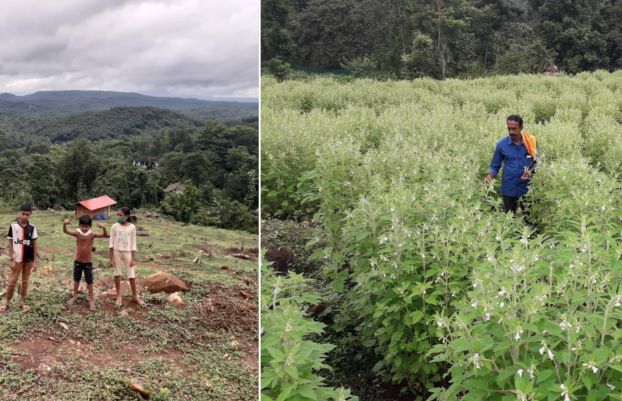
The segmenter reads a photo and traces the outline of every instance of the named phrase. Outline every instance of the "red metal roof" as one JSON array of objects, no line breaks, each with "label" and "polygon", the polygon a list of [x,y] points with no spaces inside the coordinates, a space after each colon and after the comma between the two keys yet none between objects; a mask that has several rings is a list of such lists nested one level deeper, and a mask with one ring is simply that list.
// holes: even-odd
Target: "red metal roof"
[{"label": "red metal roof", "polygon": [[90,210],[95,210],[116,204],[118,202],[105,195],[95,198],[78,202],[79,205],[81,205]]}]

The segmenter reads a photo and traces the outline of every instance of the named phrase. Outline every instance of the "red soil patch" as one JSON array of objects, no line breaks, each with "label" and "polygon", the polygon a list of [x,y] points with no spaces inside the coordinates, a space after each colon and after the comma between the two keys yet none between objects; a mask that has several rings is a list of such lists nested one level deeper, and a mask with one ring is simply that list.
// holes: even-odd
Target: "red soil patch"
[{"label": "red soil patch", "polygon": [[253,288],[227,287],[215,282],[207,284],[208,293],[205,299],[191,305],[192,311],[201,321],[206,328],[218,330],[223,329],[239,329],[246,332],[256,333],[258,329],[257,291]]},{"label": "red soil patch", "polygon": [[140,362],[155,359],[180,360],[184,357],[181,352],[170,350],[156,353],[142,354],[134,347],[129,347],[113,350],[110,344],[106,344],[101,351],[95,351],[92,345],[71,339],[59,340],[54,341],[48,338],[38,336],[29,338],[9,346],[16,352],[12,357],[13,361],[25,369],[33,369],[42,375],[52,372],[56,366],[60,366],[63,362],[72,358],[76,358],[95,369],[112,368],[128,369]]}]

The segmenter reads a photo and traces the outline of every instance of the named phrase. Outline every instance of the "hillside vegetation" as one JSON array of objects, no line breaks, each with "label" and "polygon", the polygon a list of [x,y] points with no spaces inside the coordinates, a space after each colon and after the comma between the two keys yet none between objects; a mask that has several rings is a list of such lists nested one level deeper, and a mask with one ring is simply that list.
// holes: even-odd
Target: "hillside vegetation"
[{"label": "hillside vegetation", "polygon": [[[89,312],[86,294],[80,295],[76,306],[69,306],[75,239],[62,233],[62,219],[72,218],[71,230],[77,226],[71,213],[51,212],[35,212],[30,220],[38,229],[41,260],[36,272],[32,274],[27,302],[32,310],[26,315],[14,305],[0,320],[0,400],[141,400],[129,387],[130,378],[141,378],[152,392],[150,399],[158,401],[197,400],[248,400],[256,397],[258,376],[257,355],[257,262],[231,256],[236,253],[254,260],[257,250],[257,236],[246,233],[183,224],[139,212],[137,226],[144,236],[138,236],[137,281],[139,285],[146,276],[159,271],[170,272],[190,284],[190,291],[180,294],[186,306],[177,308],[166,302],[166,294],[142,293],[148,308],[140,309],[126,296],[121,310],[114,307],[114,296],[105,292],[115,289],[107,257],[107,240],[96,240],[94,253],[96,312]],[[0,293],[5,294],[8,260],[4,249],[0,261]],[[2,213],[0,219],[7,226],[16,214]]]}]

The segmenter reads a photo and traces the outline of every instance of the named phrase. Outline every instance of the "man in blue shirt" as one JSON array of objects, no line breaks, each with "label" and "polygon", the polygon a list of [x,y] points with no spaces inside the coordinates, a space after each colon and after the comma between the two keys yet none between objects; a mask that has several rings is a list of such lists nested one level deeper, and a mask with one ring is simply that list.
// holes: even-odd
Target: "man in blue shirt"
[{"label": "man in blue shirt", "polygon": [[489,171],[483,182],[489,184],[498,174],[502,163],[504,163],[503,175],[501,185],[501,191],[505,212],[511,211],[515,213],[522,197],[528,192],[528,187],[532,176],[536,168],[536,160],[529,152],[521,134],[523,126],[523,120],[521,116],[515,115],[510,115],[506,120],[509,135],[497,142],[495,151],[491,162]]}]

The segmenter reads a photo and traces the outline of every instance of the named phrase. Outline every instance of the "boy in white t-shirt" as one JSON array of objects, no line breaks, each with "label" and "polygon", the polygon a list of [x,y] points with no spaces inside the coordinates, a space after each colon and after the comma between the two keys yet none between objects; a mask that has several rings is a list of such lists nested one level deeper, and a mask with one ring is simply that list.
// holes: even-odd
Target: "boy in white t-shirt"
[{"label": "boy in white t-shirt", "polygon": [[121,265],[125,265],[125,270],[129,281],[132,293],[132,300],[144,308],[145,303],[138,295],[136,287],[134,267],[136,264],[136,229],[134,225],[129,222],[130,212],[130,208],[124,207],[117,211],[117,223],[113,224],[110,231],[109,252],[110,265],[114,268],[114,281],[117,294],[115,304],[122,307],[122,295],[120,285]]},{"label": "boy in white t-shirt", "polygon": [[7,284],[6,299],[6,305],[0,305],[0,312],[4,312],[9,309],[19,277],[22,277],[19,305],[25,313],[31,309],[25,304],[28,288],[28,284],[31,272],[36,270],[36,259],[38,255],[37,248],[37,242],[38,234],[35,226],[29,223],[29,219],[32,213],[32,207],[26,204],[21,206],[18,218],[12,222],[9,228],[7,236],[8,240],[8,250],[10,265],[11,275]]}]

